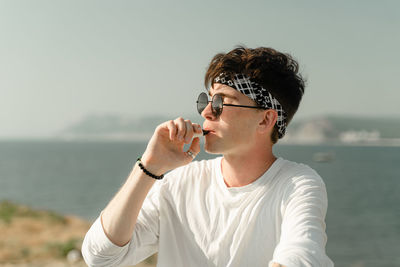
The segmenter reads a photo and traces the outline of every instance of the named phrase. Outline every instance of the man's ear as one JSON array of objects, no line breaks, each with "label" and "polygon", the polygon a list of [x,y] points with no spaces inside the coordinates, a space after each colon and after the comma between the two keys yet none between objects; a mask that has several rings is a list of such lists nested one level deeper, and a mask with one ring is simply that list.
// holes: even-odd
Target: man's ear
[{"label": "man's ear", "polygon": [[277,111],[273,109],[266,109],[268,110],[263,111],[263,116],[259,123],[258,128],[260,133],[272,132],[277,120],[278,116]]}]

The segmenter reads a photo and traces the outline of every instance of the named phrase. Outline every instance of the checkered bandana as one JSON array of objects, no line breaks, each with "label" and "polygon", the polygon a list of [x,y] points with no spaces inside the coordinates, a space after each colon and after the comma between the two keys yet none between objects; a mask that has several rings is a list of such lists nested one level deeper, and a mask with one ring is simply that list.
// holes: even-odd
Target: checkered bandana
[{"label": "checkered bandana", "polygon": [[267,90],[257,83],[250,80],[250,78],[243,74],[235,74],[233,81],[227,76],[223,72],[219,76],[214,79],[214,83],[219,83],[227,85],[237,90],[243,94],[247,96],[256,102],[258,106],[268,109],[272,109],[276,110],[278,114],[278,118],[276,124],[278,128],[279,138],[282,138],[285,134],[287,125],[286,120],[286,114],[278,100],[271,95]]}]

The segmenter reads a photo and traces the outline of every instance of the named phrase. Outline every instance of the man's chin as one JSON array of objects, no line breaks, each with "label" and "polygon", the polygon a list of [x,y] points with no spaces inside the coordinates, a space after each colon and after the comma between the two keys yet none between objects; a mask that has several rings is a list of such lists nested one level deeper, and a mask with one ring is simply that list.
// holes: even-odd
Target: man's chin
[{"label": "man's chin", "polygon": [[217,147],[217,146],[209,144],[206,143],[204,146],[204,151],[209,154],[223,154],[223,153],[222,149]]}]

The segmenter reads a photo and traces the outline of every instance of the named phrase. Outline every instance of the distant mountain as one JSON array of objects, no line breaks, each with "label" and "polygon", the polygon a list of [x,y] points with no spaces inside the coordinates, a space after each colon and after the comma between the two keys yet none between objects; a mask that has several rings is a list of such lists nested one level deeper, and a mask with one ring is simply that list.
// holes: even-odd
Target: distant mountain
[{"label": "distant mountain", "polygon": [[323,116],[319,117],[293,121],[293,123],[289,125],[287,135],[282,141],[286,143],[331,143],[385,145],[393,145],[400,144],[400,118],[389,118],[385,117],[381,118],[372,118],[349,116]]},{"label": "distant mountain", "polygon": [[[400,118],[373,118],[341,116],[323,116],[312,118],[295,120],[289,125],[286,136],[279,143],[294,144],[316,144],[329,143],[352,144],[389,145],[400,145]],[[56,138],[75,140],[148,140],[154,131],[155,127],[161,123],[172,118],[163,116],[149,116],[138,118],[133,118],[128,116],[112,115],[92,115],[87,117],[75,124],[68,127],[63,131],[57,134]],[[197,116],[194,118],[187,118],[195,122],[202,122],[201,118]]]},{"label": "distant mountain", "polygon": [[[91,115],[86,117],[77,123],[68,127],[64,130],[56,134],[55,138],[59,138],[69,140],[127,140],[125,141],[134,140],[148,140],[153,133],[156,127],[163,122],[173,119],[162,115],[156,116],[148,116],[137,118],[129,116],[123,116],[110,114],[108,115]],[[199,117],[194,119],[185,117],[185,119],[190,119],[194,122],[199,122],[203,120]]]}]

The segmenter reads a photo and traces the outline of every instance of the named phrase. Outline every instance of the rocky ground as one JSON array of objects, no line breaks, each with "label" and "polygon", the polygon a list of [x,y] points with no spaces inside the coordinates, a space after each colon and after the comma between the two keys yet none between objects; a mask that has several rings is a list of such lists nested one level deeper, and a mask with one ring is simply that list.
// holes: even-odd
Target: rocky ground
[{"label": "rocky ground", "polygon": [[[43,211],[35,210],[25,206],[15,204],[7,201],[0,202],[0,267],[12,266],[27,267],[51,267],[74,266],[78,267],[86,265],[82,259],[80,252],[81,245],[85,234],[90,227],[90,223],[77,217],[60,215],[50,211]],[[155,266],[156,262],[156,258],[154,255],[136,267],[146,267]]]}]

